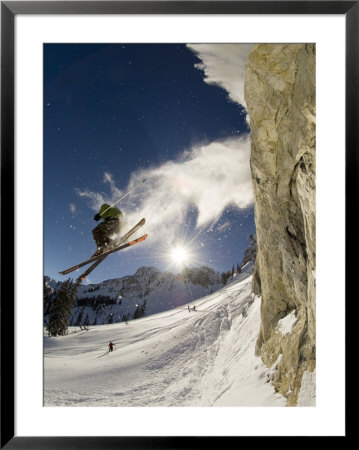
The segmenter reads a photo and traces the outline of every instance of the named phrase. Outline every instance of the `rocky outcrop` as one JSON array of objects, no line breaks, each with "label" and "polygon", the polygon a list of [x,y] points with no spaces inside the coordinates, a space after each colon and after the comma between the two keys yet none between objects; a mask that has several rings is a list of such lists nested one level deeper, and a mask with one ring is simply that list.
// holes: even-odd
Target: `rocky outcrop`
[{"label": "rocky outcrop", "polygon": [[[273,381],[276,390],[288,398],[288,405],[296,405],[304,371],[313,372],[315,365],[315,171],[315,44],[261,44],[255,46],[248,56],[245,73],[245,94],[251,126],[251,168],[255,201],[255,215],[258,250],[254,274],[256,294],[259,290],[262,296],[260,333],[257,343],[257,353],[269,367],[276,364],[277,368]],[[284,330],[280,323],[289,317],[295,319],[286,321],[292,325]]]}]

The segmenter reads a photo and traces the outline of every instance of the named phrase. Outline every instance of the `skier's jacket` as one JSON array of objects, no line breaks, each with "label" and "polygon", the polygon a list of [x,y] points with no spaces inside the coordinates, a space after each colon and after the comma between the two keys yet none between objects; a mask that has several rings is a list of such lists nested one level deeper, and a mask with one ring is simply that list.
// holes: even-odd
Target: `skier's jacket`
[{"label": "skier's jacket", "polygon": [[97,220],[101,218],[104,219],[112,218],[113,217],[117,217],[122,218],[122,212],[118,209],[114,207],[109,207],[111,206],[107,204],[103,204],[100,209],[99,213],[94,216],[98,218]]}]

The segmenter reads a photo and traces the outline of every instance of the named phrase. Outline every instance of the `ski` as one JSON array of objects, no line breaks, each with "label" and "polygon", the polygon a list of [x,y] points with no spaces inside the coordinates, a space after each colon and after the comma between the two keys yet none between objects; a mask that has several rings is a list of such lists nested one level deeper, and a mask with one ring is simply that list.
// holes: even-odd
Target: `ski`
[{"label": "ski", "polygon": [[[106,251],[96,256],[94,256],[83,262],[63,271],[59,272],[61,275],[65,275],[79,268],[92,262],[96,263],[91,271],[104,259],[110,254],[116,251],[122,250],[123,248],[127,248],[128,246],[136,244],[137,240],[130,242],[132,243],[123,244],[126,246],[122,248],[122,244],[140,228],[146,223],[144,218],[139,222],[131,229],[128,232]],[[140,242],[147,238],[147,233],[145,238],[142,236],[138,242]],[[88,270],[92,268],[90,267]]]},{"label": "ski", "polygon": [[147,238],[147,234],[144,235],[136,239],[126,243],[119,246],[114,247],[99,255],[95,256],[64,271],[60,272],[59,273],[63,275],[67,274],[77,269],[93,262],[97,262],[98,258],[102,260],[109,255],[113,253],[124,249],[134,245],[143,241]]},{"label": "ski", "polygon": [[83,273],[76,279],[76,283],[79,284],[95,269],[98,265],[106,259],[107,255],[101,258],[101,257],[93,264]]},{"label": "ski", "polygon": [[96,261],[82,274],[76,279],[76,283],[78,284],[82,282],[105,258],[110,254],[114,252],[116,252],[128,247],[129,246],[134,245],[140,242],[141,242],[147,238],[147,234],[146,234],[137,239],[117,247],[112,249],[112,250],[98,256]]},{"label": "ski", "polygon": [[[106,259],[107,255],[106,255],[101,258],[99,254],[99,258],[82,274],[76,279],[76,284],[80,284],[101,262],[105,259]],[[123,243],[124,242],[132,235],[142,226],[144,225],[145,221],[144,217],[143,219],[130,230],[120,239],[119,239],[117,243],[118,245]]]}]

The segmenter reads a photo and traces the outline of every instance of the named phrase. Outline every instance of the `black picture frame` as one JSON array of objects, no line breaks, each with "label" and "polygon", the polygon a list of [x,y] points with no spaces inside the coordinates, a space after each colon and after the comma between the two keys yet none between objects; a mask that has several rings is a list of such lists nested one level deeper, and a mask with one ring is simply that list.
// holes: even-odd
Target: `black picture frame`
[{"label": "black picture frame", "polygon": [[346,212],[346,285],[346,299],[350,292],[354,292],[355,264],[350,264],[350,257],[357,248],[356,220],[348,220],[349,205],[357,205],[358,185],[358,120],[359,98],[358,86],[359,72],[358,60],[359,52],[359,1],[257,1],[252,1],[39,1],[1,1],[1,217],[1,268],[0,278],[1,286],[1,448],[12,449],[118,449],[199,448],[226,444],[228,439],[233,446],[233,437],[106,437],[30,437],[14,435],[15,407],[14,379],[15,375],[13,346],[7,344],[14,341],[15,320],[14,309],[15,284],[14,262],[14,229],[15,221],[13,215],[8,212],[14,210],[14,158],[15,154],[14,141],[14,50],[15,16],[19,14],[268,14],[336,14],[345,15],[346,23],[346,190],[345,208]]}]

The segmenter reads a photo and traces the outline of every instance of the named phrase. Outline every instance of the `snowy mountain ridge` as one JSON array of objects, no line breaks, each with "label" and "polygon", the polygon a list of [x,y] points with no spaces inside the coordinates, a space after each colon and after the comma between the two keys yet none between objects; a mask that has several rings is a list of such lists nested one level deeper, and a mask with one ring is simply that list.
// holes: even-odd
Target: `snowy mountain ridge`
[{"label": "snowy mountain ridge", "polygon": [[[256,235],[249,235],[249,245],[244,254],[242,263],[234,272],[234,265],[231,271],[220,274],[216,272],[211,268],[204,266],[194,268],[185,267],[177,275],[167,271],[161,271],[155,267],[145,266],[138,268],[135,274],[113,279],[106,280],[98,284],[80,285],[77,291],[77,300],[69,320],[69,326],[95,325],[116,323],[169,310],[190,302],[216,291],[238,279],[252,274],[257,251]],[[51,305],[57,290],[61,288],[62,283],[45,276],[44,281],[44,323],[48,322]]]},{"label": "snowy mountain ridge", "polygon": [[256,257],[257,251],[257,238],[256,234],[251,234],[249,237],[250,243],[249,241],[249,245],[245,251],[242,263],[242,267],[249,262],[252,261],[254,262]]},{"label": "snowy mountain ridge", "polygon": [[[187,268],[178,274],[163,272],[153,267],[140,267],[135,274],[115,279],[106,280],[102,283],[79,286],[77,293],[77,301],[69,321],[69,325],[89,325],[115,323],[132,319],[137,307],[145,304],[145,315],[150,315],[180,306],[217,290],[222,287],[221,276],[212,269],[204,266],[199,268]],[[61,283],[56,282],[48,277],[44,277],[44,282],[48,295],[45,295],[44,308],[45,322],[47,321],[53,293],[61,287]]]}]

